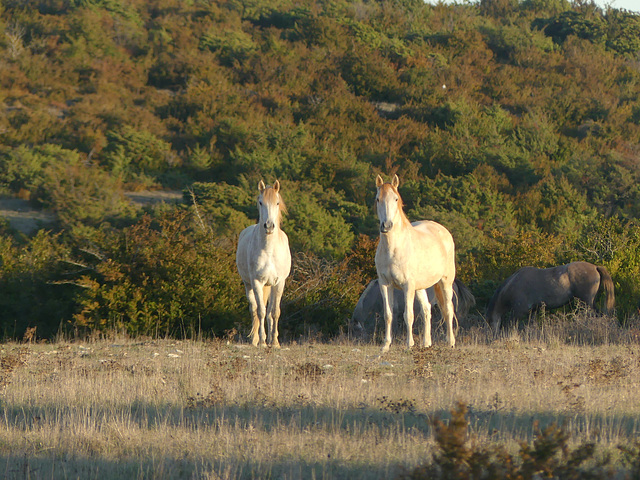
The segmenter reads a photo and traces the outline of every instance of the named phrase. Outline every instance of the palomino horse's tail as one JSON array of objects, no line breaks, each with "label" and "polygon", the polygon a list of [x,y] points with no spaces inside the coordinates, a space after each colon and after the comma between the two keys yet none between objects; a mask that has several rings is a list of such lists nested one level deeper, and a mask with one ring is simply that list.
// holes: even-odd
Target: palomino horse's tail
[{"label": "palomino horse's tail", "polygon": [[600,275],[600,285],[604,290],[606,294],[605,305],[605,314],[612,314],[615,306],[614,284],[610,275],[607,269],[603,266],[595,266]]}]

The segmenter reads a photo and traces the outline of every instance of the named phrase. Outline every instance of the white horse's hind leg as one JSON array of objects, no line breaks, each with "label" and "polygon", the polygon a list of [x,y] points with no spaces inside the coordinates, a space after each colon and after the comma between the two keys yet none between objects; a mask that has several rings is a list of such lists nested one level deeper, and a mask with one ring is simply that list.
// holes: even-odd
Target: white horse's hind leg
[{"label": "white horse's hind leg", "polygon": [[405,310],[404,315],[407,332],[407,347],[410,348],[414,346],[413,332],[414,314],[414,301],[416,293],[412,286],[408,286],[410,287],[404,291],[405,297]]},{"label": "white horse's hind leg", "polygon": [[431,306],[425,289],[416,291],[416,296],[420,305],[422,312],[423,319],[422,347],[429,347],[432,345],[431,330]]},{"label": "white horse's hind leg", "polygon": [[385,341],[382,350],[383,354],[388,351],[392,341],[391,334],[391,328],[393,317],[393,287],[390,285],[384,285],[379,281],[379,285],[383,302],[383,308],[385,323]]},{"label": "white horse's hind leg", "polygon": [[448,342],[451,347],[455,347],[455,336],[453,330],[453,323],[454,311],[452,299],[453,297],[453,289],[451,284],[441,281],[433,287],[434,288],[439,306],[447,326],[447,338]]}]

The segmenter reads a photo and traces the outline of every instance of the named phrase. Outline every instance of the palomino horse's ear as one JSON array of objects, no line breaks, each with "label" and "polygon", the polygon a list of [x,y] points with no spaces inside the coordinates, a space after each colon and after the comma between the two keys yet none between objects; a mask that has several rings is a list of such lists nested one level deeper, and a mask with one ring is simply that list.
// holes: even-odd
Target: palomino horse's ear
[{"label": "palomino horse's ear", "polygon": [[276,180],[273,186],[273,190],[274,189],[276,193],[279,192],[280,186],[280,184],[278,180]]},{"label": "palomino horse's ear", "polygon": [[376,178],[376,188],[380,188],[384,183],[384,181],[382,177],[378,174]]},{"label": "palomino horse's ear", "polygon": [[399,178],[396,173],[393,178],[391,183],[394,188],[397,188],[399,185]]},{"label": "palomino horse's ear", "polygon": [[258,189],[260,193],[263,193],[266,188],[265,184],[264,184],[263,180],[260,180],[258,184]]}]

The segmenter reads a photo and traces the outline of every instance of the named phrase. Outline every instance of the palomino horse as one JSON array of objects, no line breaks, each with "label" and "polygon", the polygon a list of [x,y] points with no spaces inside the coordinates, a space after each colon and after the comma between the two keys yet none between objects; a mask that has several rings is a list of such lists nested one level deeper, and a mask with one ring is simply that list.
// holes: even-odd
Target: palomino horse
[{"label": "palomino horse", "polygon": [[611,276],[604,266],[596,266],[587,262],[579,261],[555,267],[542,269],[531,267],[523,267],[508,278],[496,291],[490,301],[487,310],[487,318],[496,333],[500,327],[502,318],[505,314],[511,313],[514,318],[524,317],[531,309],[539,307],[543,304],[550,308],[557,308],[570,302],[574,297],[586,303],[589,307],[594,308],[594,300],[601,286],[606,293],[605,310],[607,314],[612,313],[615,305],[614,286]]},{"label": "palomino horse", "polygon": [[452,304],[453,288],[455,277],[455,245],[450,233],[444,226],[432,221],[422,221],[410,223],[402,208],[403,204],[397,188],[399,184],[399,177],[395,174],[391,183],[385,183],[379,174],[376,179],[377,194],[376,199],[377,214],[380,222],[380,238],[375,257],[375,261],[383,303],[385,326],[385,341],[382,352],[388,351],[391,343],[391,330],[394,287],[403,290],[405,298],[404,316],[406,325],[408,347],[413,347],[414,298],[418,298],[424,320],[422,347],[431,346],[431,307],[425,290],[433,285],[436,298],[447,326],[447,340],[452,348],[455,344],[453,325],[454,309]]},{"label": "palomino horse", "polygon": [[[259,220],[257,224],[247,227],[240,233],[236,257],[236,264],[245,287],[253,322],[250,335],[254,346],[267,344],[265,338],[270,346],[279,347],[278,334],[278,322],[280,314],[280,303],[286,279],[289,275],[291,267],[291,257],[287,235],[280,228],[281,213],[286,211],[286,207],[280,195],[280,185],[277,179],[272,188],[261,180],[258,185],[259,194],[258,198]],[[264,322],[266,316],[268,324],[268,338],[266,338]]]}]

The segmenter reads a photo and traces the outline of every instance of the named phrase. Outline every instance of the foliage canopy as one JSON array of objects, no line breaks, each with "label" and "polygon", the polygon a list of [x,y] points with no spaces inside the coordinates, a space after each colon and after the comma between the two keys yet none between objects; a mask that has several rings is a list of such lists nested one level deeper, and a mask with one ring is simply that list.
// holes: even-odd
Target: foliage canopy
[{"label": "foliage canopy", "polygon": [[[483,0],[477,3],[431,5],[417,0],[258,1],[5,0],[0,5],[0,189],[4,195],[17,195],[52,211],[58,219],[52,232],[28,238],[2,225],[1,303],[9,306],[0,315],[4,333],[15,336],[21,303],[10,294],[32,277],[31,290],[45,281],[40,306],[50,312],[48,319],[25,310],[21,322],[73,328],[121,328],[133,334],[184,333],[198,324],[220,335],[224,329],[246,326],[242,296],[232,263],[235,234],[255,219],[255,187],[259,179],[280,180],[290,213],[285,223],[294,251],[333,265],[318,270],[328,277],[323,295],[336,299],[333,324],[341,324],[358,293],[340,297],[341,268],[377,230],[372,204],[374,175],[398,173],[410,219],[433,218],[452,230],[458,246],[459,276],[473,287],[481,306],[497,283],[524,264],[543,266],[581,259],[604,263],[617,281],[620,320],[636,313],[640,290],[640,186],[640,16],[614,8],[600,9],[590,2],[555,0]],[[129,190],[185,189],[185,204],[135,209],[123,195]],[[291,293],[289,315],[296,317],[295,305],[308,305],[315,292],[301,299]],[[12,262],[9,257],[27,259],[40,250],[50,263]],[[371,277],[371,265],[353,273],[362,288]],[[326,309],[318,329],[326,332]],[[79,275],[69,261],[87,268]],[[605,237],[612,247],[601,252]]]}]

